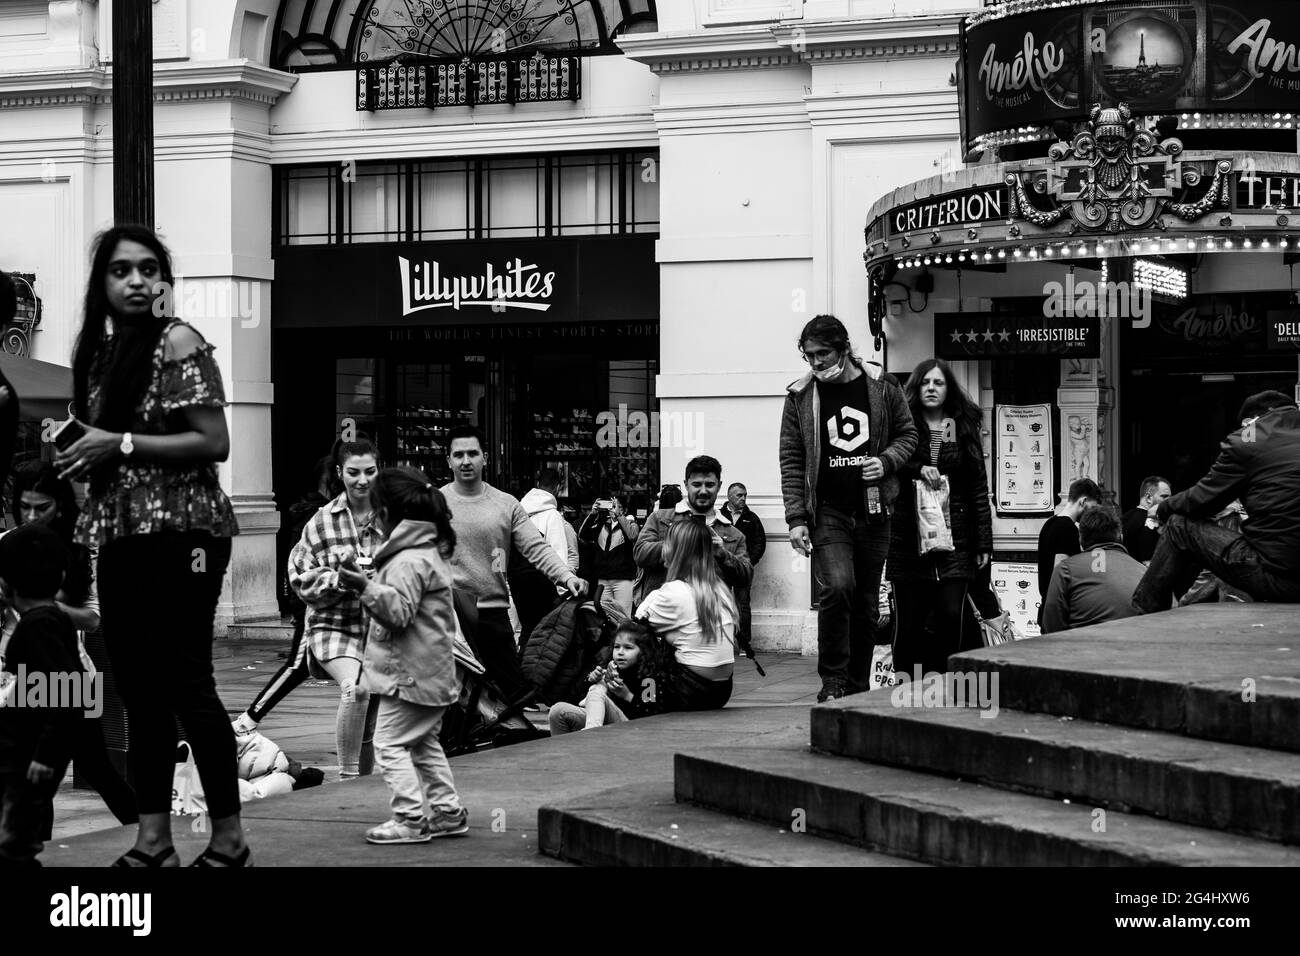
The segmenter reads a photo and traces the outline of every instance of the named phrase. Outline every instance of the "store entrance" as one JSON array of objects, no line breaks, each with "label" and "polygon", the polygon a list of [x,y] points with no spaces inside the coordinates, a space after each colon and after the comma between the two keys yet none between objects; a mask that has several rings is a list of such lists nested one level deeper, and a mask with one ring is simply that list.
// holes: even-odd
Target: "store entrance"
[{"label": "store entrance", "polygon": [[[1269,389],[1293,395],[1297,379],[1297,369],[1285,370],[1276,359],[1272,368],[1242,368],[1213,372],[1188,370],[1183,362],[1167,362],[1132,370],[1126,379],[1121,401],[1124,443],[1121,459],[1120,501],[1125,509],[1135,506],[1141,481],[1152,474],[1168,478],[1175,494],[1192,486],[1205,475],[1218,457],[1220,441],[1240,426],[1238,411],[1249,396]],[[1220,367],[1232,363],[1221,360]]]}]

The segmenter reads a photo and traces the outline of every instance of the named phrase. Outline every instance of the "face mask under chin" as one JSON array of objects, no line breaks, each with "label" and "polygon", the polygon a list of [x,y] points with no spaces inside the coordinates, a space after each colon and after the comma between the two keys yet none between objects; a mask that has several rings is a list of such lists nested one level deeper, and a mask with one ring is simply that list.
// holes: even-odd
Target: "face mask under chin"
[{"label": "face mask under chin", "polygon": [[820,370],[814,369],[812,373],[818,381],[825,382],[831,381],[838,377],[845,369],[845,360],[841,359],[836,365]]}]

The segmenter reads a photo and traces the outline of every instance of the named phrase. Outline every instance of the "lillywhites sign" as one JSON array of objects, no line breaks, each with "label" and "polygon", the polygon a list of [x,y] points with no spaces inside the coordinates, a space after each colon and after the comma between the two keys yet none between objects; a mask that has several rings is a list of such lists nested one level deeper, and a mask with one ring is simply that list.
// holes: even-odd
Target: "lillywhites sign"
[{"label": "lillywhites sign", "polygon": [[538,265],[515,258],[500,268],[488,261],[481,272],[472,275],[447,273],[438,260],[413,261],[400,255],[398,260],[401,279],[402,315],[406,316],[430,309],[450,308],[456,311],[470,307],[487,307],[499,312],[508,309],[520,309],[543,312],[550,310],[556,272],[542,272]]}]

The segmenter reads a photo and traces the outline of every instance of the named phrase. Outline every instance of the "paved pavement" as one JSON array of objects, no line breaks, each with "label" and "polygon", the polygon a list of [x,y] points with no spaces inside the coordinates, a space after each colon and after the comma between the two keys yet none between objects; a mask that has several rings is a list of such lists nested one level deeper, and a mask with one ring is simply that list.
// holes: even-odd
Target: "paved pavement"
[{"label": "paved pavement", "polygon": [[[730,742],[800,722],[806,727],[808,712],[820,687],[814,656],[763,654],[764,679],[747,660],[737,664],[734,697],[723,713],[673,715],[553,740],[537,741],[454,759],[453,769],[466,806],[471,806],[473,834],[519,832],[523,841],[535,835],[537,807],[551,800],[644,779],[671,780],[671,753],[683,746]],[[244,807],[251,832],[262,831],[255,850],[260,865],[385,865],[408,862],[391,856],[396,848],[370,848],[359,839],[363,828],[387,818],[387,792],[379,776],[339,785],[333,729],[339,693],[332,681],[310,681],[284,700],[259,728],[291,757],[326,771],[324,786]],[[73,790],[68,779],[56,799],[54,836],[43,858],[48,865],[103,865],[130,843],[93,791]],[[213,655],[219,690],[232,716],[240,712],[281,664],[285,645],[279,641],[235,640],[218,642]],[[438,845],[459,844],[447,863],[547,863],[498,838],[491,853],[481,841],[438,840]],[[185,836],[197,852],[203,836]],[[491,830],[491,825],[505,819],[508,830]],[[529,715],[544,724],[544,714]]]}]

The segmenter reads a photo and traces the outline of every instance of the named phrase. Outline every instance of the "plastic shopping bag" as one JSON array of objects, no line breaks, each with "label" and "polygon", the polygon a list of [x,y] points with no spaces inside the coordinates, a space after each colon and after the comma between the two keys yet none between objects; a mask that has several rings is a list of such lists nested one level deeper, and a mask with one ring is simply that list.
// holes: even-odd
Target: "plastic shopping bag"
[{"label": "plastic shopping bag", "polygon": [[191,748],[188,742],[181,742],[178,749],[183,747],[186,755],[183,761],[178,760],[175,765],[171,813],[175,815],[193,815],[207,812],[206,801]]},{"label": "plastic shopping bag", "polygon": [[954,550],[949,513],[949,485],[947,477],[943,476],[937,489],[922,480],[915,480],[919,543],[920,554],[939,552],[950,552]]},{"label": "plastic shopping bag", "polygon": [[895,682],[893,664],[892,645],[874,645],[868,685],[868,690],[875,690],[888,688],[893,686]]}]

